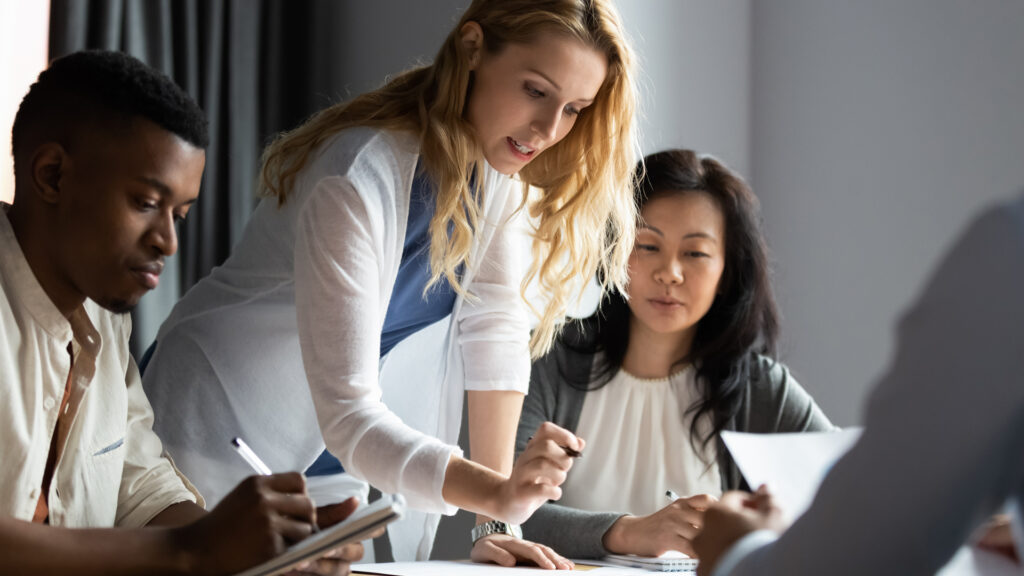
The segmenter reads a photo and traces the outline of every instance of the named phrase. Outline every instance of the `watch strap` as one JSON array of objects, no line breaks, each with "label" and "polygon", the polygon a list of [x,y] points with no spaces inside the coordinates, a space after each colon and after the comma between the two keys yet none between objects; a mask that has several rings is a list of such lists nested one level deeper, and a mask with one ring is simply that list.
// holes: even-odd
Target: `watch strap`
[{"label": "watch strap", "polygon": [[521,528],[517,525],[512,524],[500,521],[492,520],[475,526],[471,531],[471,537],[473,543],[486,536],[493,534],[507,534],[517,538],[522,538]]}]

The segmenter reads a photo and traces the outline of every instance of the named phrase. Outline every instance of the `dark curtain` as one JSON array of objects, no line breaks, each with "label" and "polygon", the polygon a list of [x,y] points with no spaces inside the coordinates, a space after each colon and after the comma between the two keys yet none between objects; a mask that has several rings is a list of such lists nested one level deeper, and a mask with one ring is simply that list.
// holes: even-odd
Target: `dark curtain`
[{"label": "dark curtain", "polygon": [[275,133],[297,126],[305,117],[344,96],[345,70],[339,63],[344,55],[341,30],[347,3],[333,0],[51,0],[49,59],[83,49],[119,50],[132,55],[170,76],[198,102],[209,119],[211,141],[199,200],[179,230],[179,254],[168,262],[159,288],[144,298],[133,314],[132,350],[138,359],[179,297],[192,285],[225,260],[239,238],[257,199],[259,156],[266,141]]}]

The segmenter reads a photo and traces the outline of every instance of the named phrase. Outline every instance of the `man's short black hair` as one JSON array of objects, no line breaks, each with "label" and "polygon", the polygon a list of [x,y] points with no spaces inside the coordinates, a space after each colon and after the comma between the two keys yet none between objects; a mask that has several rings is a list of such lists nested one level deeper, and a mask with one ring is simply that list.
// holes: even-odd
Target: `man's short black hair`
[{"label": "man's short black hair", "polygon": [[113,128],[110,122],[127,124],[135,117],[145,118],[199,148],[207,148],[209,140],[205,115],[193,99],[164,74],[121,52],[91,50],[73,53],[55,60],[41,73],[20,104],[12,129],[12,149],[16,162],[20,154],[30,151],[22,147],[32,147],[49,140],[67,143],[83,124]]}]

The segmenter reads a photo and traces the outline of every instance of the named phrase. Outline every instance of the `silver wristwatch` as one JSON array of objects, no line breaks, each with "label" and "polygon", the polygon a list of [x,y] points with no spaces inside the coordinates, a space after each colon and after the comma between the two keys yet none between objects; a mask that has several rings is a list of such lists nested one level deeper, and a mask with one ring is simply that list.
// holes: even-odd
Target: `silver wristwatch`
[{"label": "silver wristwatch", "polygon": [[496,521],[492,520],[475,526],[471,531],[472,542],[474,543],[483,537],[492,534],[507,534],[519,539],[523,538],[520,526],[500,521]]}]

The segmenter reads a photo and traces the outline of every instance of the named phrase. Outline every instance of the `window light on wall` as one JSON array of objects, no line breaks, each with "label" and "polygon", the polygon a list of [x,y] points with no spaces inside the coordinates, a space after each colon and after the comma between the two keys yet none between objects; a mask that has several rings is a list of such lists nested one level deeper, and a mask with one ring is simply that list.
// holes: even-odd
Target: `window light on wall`
[{"label": "window light on wall", "polygon": [[4,142],[0,159],[0,201],[10,203],[14,194],[13,162],[10,147],[11,127],[20,102],[29,87],[47,63],[49,2],[37,1],[0,0],[0,133]]}]

